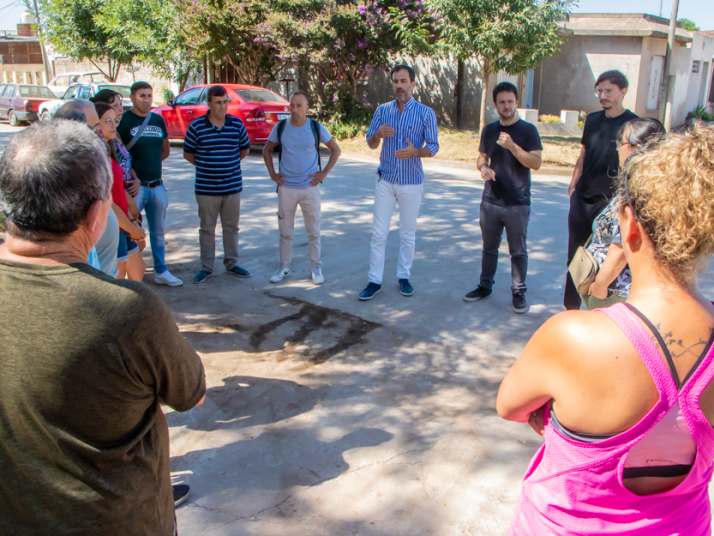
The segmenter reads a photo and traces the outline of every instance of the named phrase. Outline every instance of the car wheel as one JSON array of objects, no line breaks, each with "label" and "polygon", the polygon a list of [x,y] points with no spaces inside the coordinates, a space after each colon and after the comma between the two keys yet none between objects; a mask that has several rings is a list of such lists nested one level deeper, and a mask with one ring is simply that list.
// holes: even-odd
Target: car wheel
[{"label": "car wheel", "polygon": [[50,115],[48,110],[44,110],[40,115],[40,119],[41,121],[45,121],[50,119]]},{"label": "car wheel", "polygon": [[16,127],[20,125],[20,123],[17,118],[14,111],[10,111],[8,115],[8,119],[10,126]]}]

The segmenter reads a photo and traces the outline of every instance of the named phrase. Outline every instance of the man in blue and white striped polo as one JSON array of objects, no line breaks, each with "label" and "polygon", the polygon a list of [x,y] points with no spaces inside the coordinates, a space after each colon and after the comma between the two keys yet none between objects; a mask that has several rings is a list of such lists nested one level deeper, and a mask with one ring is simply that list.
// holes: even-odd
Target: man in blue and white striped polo
[{"label": "man in blue and white striped polo", "polygon": [[376,110],[366,136],[369,147],[375,150],[383,139],[375,194],[368,280],[368,284],[358,296],[361,301],[371,300],[382,288],[386,242],[389,231],[390,220],[396,203],[399,207],[400,221],[399,225],[400,247],[396,274],[398,280],[400,293],[405,296],[413,296],[414,290],[409,279],[415,251],[416,223],[422,199],[424,174],[421,159],[435,156],[439,149],[436,116],[431,108],[415,100],[412,95],[416,84],[414,71],[409,65],[399,64],[393,67],[390,73],[395,99],[379,106]]},{"label": "man in blue and white striped polo", "polygon": [[195,192],[198,205],[200,222],[199,237],[202,267],[193,278],[193,284],[203,283],[213,274],[215,255],[215,228],[219,215],[221,219],[224,251],[224,263],[227,273],[241,277],[250,277],[250,273],[238,265],[238,230],[242,184],[241,160],[249,155],[250,144],[246,128],[240,119],[227,113],[227,107],[230,100],[223,86],[210,86],[207,94],[209,111],[206,115],[193,121],[187,130],[184,143],[184,158],[196,166]]}]

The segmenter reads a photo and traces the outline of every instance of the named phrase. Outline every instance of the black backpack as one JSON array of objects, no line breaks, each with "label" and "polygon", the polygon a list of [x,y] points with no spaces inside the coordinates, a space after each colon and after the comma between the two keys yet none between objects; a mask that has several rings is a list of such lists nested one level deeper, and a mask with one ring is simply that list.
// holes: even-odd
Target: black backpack
[{"label": "black backpack", "polygon": [[[315,141],[315,147],[318,158],[318,165],[319,171],[322,171],[320,152],[320,138],[319,123],[315,120],[309,117],[311,128]],[[277,126],[277,131],[278,143],[274,149],[274,151],[278,153],[279,157],[279,162],[280,164],[282,155],[281,144],[282,135],[285,128],[287,119],[281,119]]]}]

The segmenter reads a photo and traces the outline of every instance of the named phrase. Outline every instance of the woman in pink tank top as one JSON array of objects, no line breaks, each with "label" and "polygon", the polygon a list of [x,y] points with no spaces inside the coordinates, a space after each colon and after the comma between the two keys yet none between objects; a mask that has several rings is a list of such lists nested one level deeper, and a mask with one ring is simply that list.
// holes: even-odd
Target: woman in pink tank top
[{"label": "woman in pink tank top", "polygon": [[697,273],[714,254],[714,129],[698,126],[685,134],[671,135],[656,146],[632,157],[621,176],[619,218],[623,249],[632,274],[632,286],[627,302],[592,311],[566,311],[551,318],[535,333],[503,381],[498,394],[497,409],[503,418],[529,424],[545,438],[523,478],[522,491],[510,535],[710,535],[711,516],[708,489],[714,466],[714,306],[699,293],[696,284]]}]

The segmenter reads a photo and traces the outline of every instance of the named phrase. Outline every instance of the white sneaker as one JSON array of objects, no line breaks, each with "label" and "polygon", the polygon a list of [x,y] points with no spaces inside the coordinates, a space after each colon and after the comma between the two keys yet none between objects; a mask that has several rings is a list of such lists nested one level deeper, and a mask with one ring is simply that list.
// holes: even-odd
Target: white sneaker
[{"label": "white sneaker", "polygon": [[170,273],[167,269],[165,272],[158,274],[154,274],[154,283],[158,285],[165,285],[171,287],[178,287],[183,285],[183,281]]},{"label": "white sneaker", "polygon": [[311,275],[313,283],[317,285],[323,284],[325,281],[325,279],[322,272],[321,267],[317,266],[312,269],[312,273]]},{"label": "white sneaker", "polygon": [[282,281],[288,276],[290,272],[290,268],[282,268],[272,276],[271,275],[270,282],[273,283],[278,283]]}]

